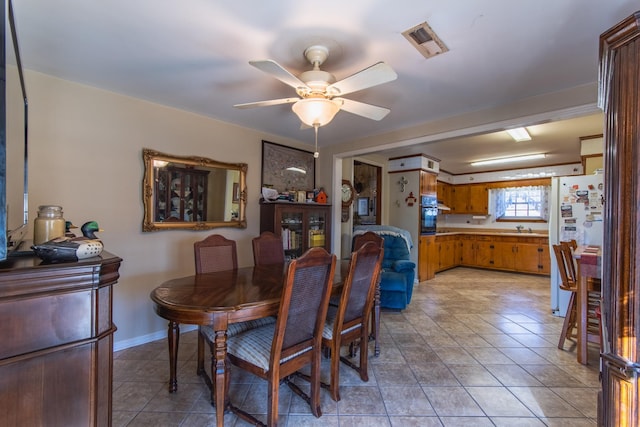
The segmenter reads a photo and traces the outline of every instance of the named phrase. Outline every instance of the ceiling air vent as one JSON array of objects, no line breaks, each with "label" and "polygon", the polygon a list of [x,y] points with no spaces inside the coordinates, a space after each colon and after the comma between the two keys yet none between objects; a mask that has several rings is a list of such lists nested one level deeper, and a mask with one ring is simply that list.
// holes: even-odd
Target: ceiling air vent
[{"label": "ceiling air vent", "polygon": [[405,38],[426,58],[428,58],[448,51],[449,50],[431,28],[426,22],[425,22],[407,30],[402,33]]}]

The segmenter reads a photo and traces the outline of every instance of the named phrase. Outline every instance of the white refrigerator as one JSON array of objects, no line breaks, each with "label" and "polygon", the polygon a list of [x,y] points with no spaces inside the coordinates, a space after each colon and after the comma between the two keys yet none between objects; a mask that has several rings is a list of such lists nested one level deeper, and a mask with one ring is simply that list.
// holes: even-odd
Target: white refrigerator
[{"label": "white refrigerator", "polygon": [[602,245],[603,237],[603,206],[604,178],[602,174],[570,176],[556,178],[552,178],[549,219],[549,241],[551,261],[551,273],[550,277],[551,295],[551,309],[554,316],[565,316],[571,292],[564,291],[559,288],[560,278],[555,257],[552,246],[560,241],[567,241],[574,239],[581,245]]}]

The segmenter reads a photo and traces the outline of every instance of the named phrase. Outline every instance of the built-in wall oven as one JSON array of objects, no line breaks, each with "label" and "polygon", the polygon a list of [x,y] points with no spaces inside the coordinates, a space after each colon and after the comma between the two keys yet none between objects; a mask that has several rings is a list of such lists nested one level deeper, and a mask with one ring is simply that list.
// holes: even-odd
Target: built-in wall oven
[{"label": "built-in wall oven", "polygon": [[421,196],[420,213],[420,230],[422,235],[435,234],[436,232],[436,224],[438,212],[437,198],[434,196],[425,195]]}]

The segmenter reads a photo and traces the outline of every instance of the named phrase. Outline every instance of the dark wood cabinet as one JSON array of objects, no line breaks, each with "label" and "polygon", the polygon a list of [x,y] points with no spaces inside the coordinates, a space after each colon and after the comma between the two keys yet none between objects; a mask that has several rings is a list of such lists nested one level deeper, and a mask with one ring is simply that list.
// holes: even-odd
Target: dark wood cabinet
[{"label": "dark wood cabinet", "polygon": [[36,257],[11,258],[0,264],[0,363],[0,426],[49,426],[53,427],[84,426],[111,426],[112,396],[113,334],[116,328],[112,320],[112,287],[119,278],[120,258],[104,251],[101,256],[72,263],[44,264]]},{"label": "dark wood cabinet", "polygon": [[260,232],[270,231],[282,238],[285,255],[295,258],[299,256],[311,247],[322,247],[331,253],[331,205],[312,203],[270,202],[261,202],[260,209]]},{"label": "dark wood cabinet", "polygon": [[207,193],[209,171],[190,168],[166,167],[166,168],[155,168],[154,187],[155,200],[154,213],[154,221],[161,222],[169,220],[194,222],[207,221]]},{"label": "dark wood cabinet", "polygon": [[604,159],[605,171],[604,236],[602,252],[602,280],[604,340],[602,347],[602,381],[603,393],[599,400],[598,425],[609,426],[640,426],[640,342],[637,338],[640,334],[640,282],[639,269],[640,234],[638,230],[640,215],[639,193],[640,183],[640,78],[640,12],[636,12],[600,36],[600,84],[599,103],[605,112],[604,127]]}]

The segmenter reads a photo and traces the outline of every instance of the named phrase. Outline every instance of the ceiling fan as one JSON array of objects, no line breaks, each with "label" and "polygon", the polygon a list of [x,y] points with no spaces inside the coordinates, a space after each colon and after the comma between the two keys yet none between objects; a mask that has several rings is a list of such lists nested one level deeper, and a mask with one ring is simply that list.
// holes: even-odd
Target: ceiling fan
[{"label": "ceiling fan", "polygon": [[295,89],[298,97],[292,97],[233,105],[241,109],[293,103],[292,109],[298,116],[304,125],[316,128],[323,126],[330,122],[338,111],[341,110],[373,120],[380,120],[390,113],[389,109],[344,98],[341,96],[395,80],[398,76],[391,67],[383,62],[379,62],[339,81],[331,73],[319,69],[329,55],[328,47],[321,45],[313,45],[304,50],[304,55],[314,68],[295,76],[273,60],[249,61],[251,65],[272,76]]}]

